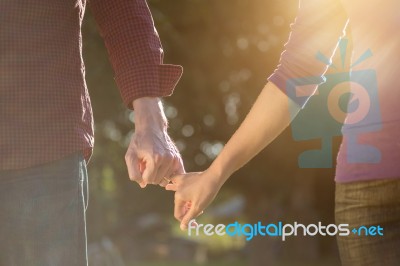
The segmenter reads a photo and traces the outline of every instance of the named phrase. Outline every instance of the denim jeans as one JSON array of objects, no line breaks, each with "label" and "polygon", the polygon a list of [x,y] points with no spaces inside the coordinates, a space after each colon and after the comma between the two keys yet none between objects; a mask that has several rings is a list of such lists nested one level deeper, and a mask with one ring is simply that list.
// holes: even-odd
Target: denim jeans
[{"label": "denim jeans", "polygon": [[335,209],[336,223],[339,224],[344,223],[349,225],[351,230],[360,226],[375,226],[380,225],[383,229],[383,236],[359,236],[352,233],[348,236],[341,236],[337,237],[340,255],[343,266],[396,266],[400,265],[400,179],[389,179],[383,180],[336,184],[336,205]]},{"label": "denim jeans", "polygon": [[60,160],[27,169],[0,171],[0,266],[85,266],[87,262],[85,214],[87,206],[88,184],[85,160],[80,153],[76,153]]}]

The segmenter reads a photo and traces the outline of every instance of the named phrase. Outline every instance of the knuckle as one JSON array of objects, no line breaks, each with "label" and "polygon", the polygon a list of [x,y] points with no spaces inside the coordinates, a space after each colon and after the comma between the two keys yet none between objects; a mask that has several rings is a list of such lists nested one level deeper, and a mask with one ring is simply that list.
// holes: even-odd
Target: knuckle
[{"label": "knuckle", "polygon": [[182,223],[184,223],[186,225],[190,224],[188,223],[194,218],[192,217],[185,217],[184,219],[183,217]]},{"label": "knuckle", "polygon": [[153,156],[154,163],[156,164],[160,163],[163,157],[164,156],[160,153],[155,153]]},{"label": "knuckle", "polygon": [[165,154],[164,157],[167,161],[171,161],[175,159],[175,156],[171,153],[169,152]]},{"label": "knuckle", "polygon": [[147,176],[144,176],[142,177],[143,181],[144,181],[149,184],[151,184],[153,182],[152,177],[151,175]]},{"label": "knuckle", "polygon": [[133,175],[129,177],[130,180],[135,182],[140,183],[141,181],[141,179],[135,175]]},{"label": "knuckle", "polygon": [[160,183],[161,182],[157,179],[158,180],[152,180],[150,183],[150,184],[155,185],[159,185]]},{"label": "knuckle", "polygon": [[164,162],[170,162],[175,159],[174,155],[169,152],[157,152],[153,154],[153,159],[156,164]]}]

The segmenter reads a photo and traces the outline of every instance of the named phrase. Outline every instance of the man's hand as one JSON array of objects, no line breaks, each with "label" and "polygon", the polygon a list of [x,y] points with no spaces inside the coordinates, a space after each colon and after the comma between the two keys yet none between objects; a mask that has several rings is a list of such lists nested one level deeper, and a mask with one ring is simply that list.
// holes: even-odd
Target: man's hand
[{"label": "man's hand", "polygon": [[173,175],[185,173],[183,163],[179,152],[167,132],[167,121],[163,111],[161,100],[158,98],[139,98],[132,103],[135,110],[135,131],[125,156],[127,166],[130,179],[137,182],[143,189],[148,184],[156,184],[162,186],[166,186],[169,182],[169,178]]}]

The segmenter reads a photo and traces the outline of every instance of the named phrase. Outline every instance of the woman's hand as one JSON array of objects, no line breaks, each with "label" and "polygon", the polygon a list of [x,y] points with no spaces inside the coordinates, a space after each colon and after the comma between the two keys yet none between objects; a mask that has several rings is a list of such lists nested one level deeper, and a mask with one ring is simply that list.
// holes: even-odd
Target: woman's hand
[{"label": "woman's hand", "polygon": [[174,214],[175,218],[181,222],[180,226],[182,230],[186,230],[190,221],[200,215],[203,211],[214,199],[221,187],[223,182],[218,180],[223,180],[209,169],[203,172],[198,172],[179,175],[172,177],[172,182],[166,186],[167,190],[175,191]]}]

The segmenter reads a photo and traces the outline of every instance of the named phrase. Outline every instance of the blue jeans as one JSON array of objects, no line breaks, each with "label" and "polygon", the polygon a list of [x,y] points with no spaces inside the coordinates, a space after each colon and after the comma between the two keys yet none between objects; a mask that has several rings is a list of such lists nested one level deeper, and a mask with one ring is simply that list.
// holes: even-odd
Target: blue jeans
[{"label": "blue jeans", "polygon": [[61,266],[65,265],[72,266],[87,266],[86,230],[85,219],[85,214],[87,206],[88,186],[87,174],[85,161],[80,153],[76,153],[60,160],[27,169],[0,171],[0,266],[41,266],[54,265]]},{"label": "blue jeans", "polygon": [[359,236],[352,233],[348,236],[338,236],[337,238],[340,255],[343,266],[396,266],[400,265],[400,179],[388,179],[386,180],[381,180],[336,184],[336,204],[335,208],[336,224],[349,224],[351,230],[363,226],[375,226],[380,225],[383,229],[383,236]]}]

